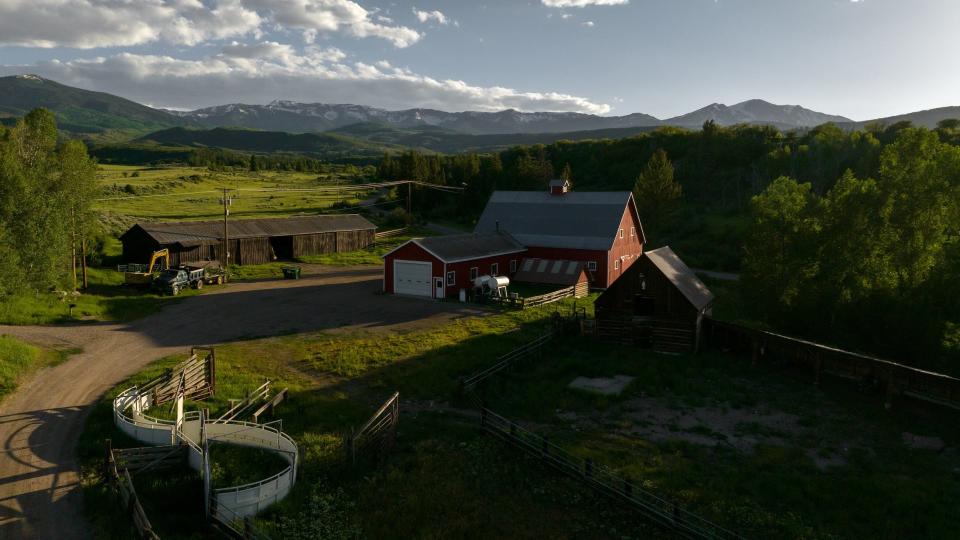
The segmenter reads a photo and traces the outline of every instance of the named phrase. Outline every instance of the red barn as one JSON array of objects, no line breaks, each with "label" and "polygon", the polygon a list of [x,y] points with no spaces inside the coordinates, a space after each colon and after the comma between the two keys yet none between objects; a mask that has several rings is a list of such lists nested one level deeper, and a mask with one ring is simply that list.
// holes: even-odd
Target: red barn
[{"label": "red barn", "polygon": [[416,239],[412,239],[384,255],[384,292],[438,298],[456,298],[461,289],[471,290],[475,277],[486,275],[513,275],[527,249],[510,235],[502,231],[482,234],[472,233]]},{"label": "red barn", "polygon": [[527,248],[526,256],[532,258],[578,261],[585,263],[591,277],[591,288],[607,288],[642,255],[645,237],[635,203],[631,192],[582,192],[570,191],[569,182],[552,180],[549,191],[494,191],[475,228],[475,233],[482,234],[504,231]]}]

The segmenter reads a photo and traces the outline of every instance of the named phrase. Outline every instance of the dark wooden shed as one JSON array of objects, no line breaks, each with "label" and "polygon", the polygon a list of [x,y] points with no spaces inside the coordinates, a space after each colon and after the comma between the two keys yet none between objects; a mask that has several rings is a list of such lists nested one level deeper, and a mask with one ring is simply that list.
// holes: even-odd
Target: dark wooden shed
[{"label": "dark wooden shed", "polygon": [[[355,214],[341,215],[322,215],[282,218],[229,220],[228,225],[229,250],[233,264],[260,264],[279,259],[292,259],[303,256],[359,250],[374,243],[375,226],[363,217]],[[123,247],[123,259],[128,263],[148,261],[153,251],[164,248],[170,249],[171,265],[211,260],[220,260],[223,241],[223,221],[137,223],[120,237]]]},{"label": "dark wooden shed", "polygon": [[714,295],[668,246],[647,252],[595,301],[598,335],[667,352],[690,352],[697,348],[703,316],[710,314]]}]

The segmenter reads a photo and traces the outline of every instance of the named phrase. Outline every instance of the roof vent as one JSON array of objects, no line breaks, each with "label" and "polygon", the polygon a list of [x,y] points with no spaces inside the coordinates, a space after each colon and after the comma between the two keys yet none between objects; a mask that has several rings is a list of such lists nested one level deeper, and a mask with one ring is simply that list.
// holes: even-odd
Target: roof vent
[{"label": "roof vent", "polygon": [[562,195],[570,191],[571,187],[569,180],[561,179],[554,179],[549,182],[549,190],[552,195]]}]

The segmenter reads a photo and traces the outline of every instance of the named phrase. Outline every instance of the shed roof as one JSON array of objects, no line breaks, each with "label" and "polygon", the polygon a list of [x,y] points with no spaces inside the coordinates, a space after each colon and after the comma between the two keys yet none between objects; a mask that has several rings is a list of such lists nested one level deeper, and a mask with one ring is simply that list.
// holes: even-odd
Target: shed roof
[{"label": "shed roof", "polygon": [[[494,232],[499,228],[508,232],[521,243],[528,246],[599,250],[609,250],[614,242],[624,210],[629,207],[635,212],[630,191],[609,192],[568,192],[561,196],[553,195],[546,191],[494,191],[475,228],[476,233]],[[640,233],[643,239],[642,227]]]},{"label": "shed roof", "polygon": [[513,276],[513,280],[519,282],[536,283],[558,285],[574,285],[583,280],[587,279],[584,262],[578,261],[541,259],[537,258],[524,258],[518,270]]},{"label": "shed roof", "polygon": [[[522,252],[527,249],[508,234],[503,232],[486,234],[470,233],[412,239],[407,243],[414,243],[442,261],[448,263],[459,262],[499,255]],[[383,256],[385,257],[402,247],[402,245]]]},{"label": "shed roof", "polygon": [[[228,221],[228,236],[233,239],[313,234],[338,231],[375,229],[374,225],[360,215],[352,214],[340,214],[336,215],[319,215],[283,218],[255,219],[237,219]],[[223,220],[209,221],[144,223],[138,223],[124,234],[121,239],[136,228],[140,228],[161,245],[178,244],[185,246],[217,243],[223,238]]]},{"label": "shed roof", "polygon": [[697,310],[701,310],[711,304],[714,299],[714,295],[686,264],[667,246],[646,252],[643,254],[667,277]]}]

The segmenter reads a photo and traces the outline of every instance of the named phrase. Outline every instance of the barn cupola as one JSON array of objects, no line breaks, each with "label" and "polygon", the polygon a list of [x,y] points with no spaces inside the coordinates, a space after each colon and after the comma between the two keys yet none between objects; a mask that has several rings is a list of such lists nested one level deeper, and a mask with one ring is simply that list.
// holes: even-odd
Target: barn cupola
[{"label": "barn cupola", "polygon": [[549,182],[549,190],[551,195],[559,196],[563,195],[571,190],[572,186],[569,180],[563,179],[554,179]]}]

